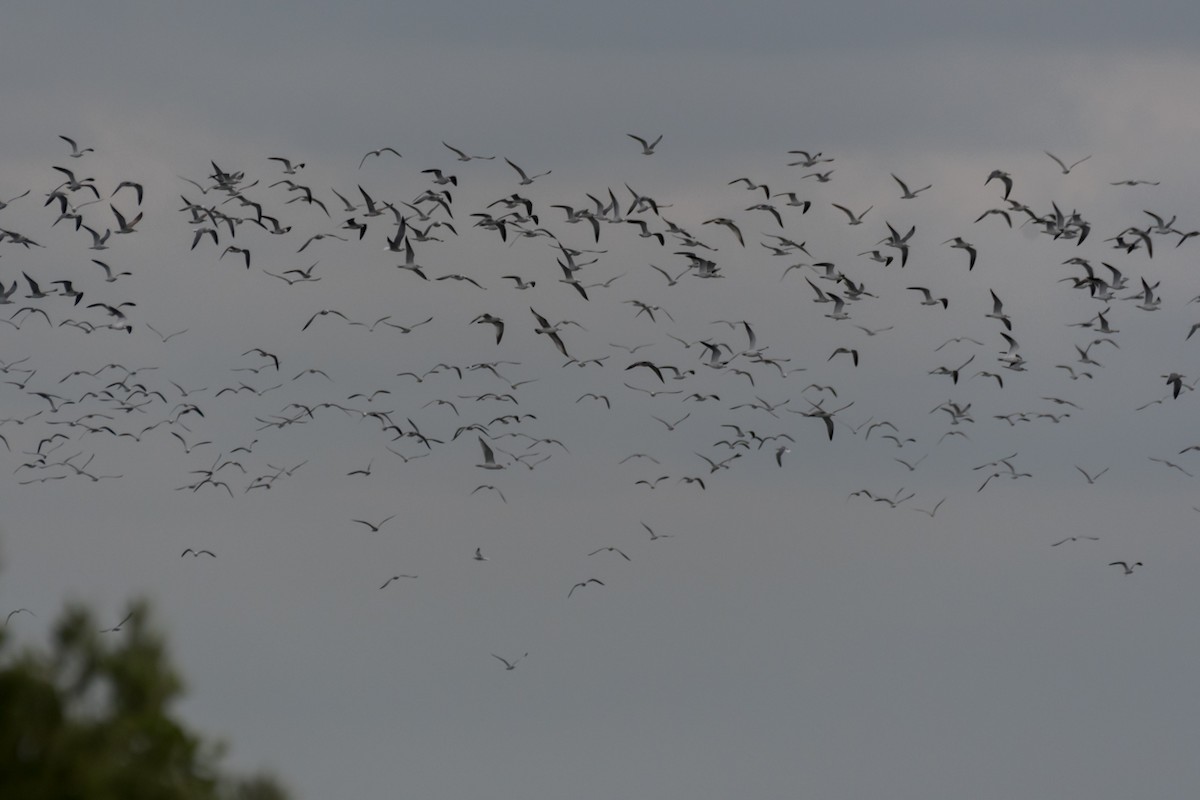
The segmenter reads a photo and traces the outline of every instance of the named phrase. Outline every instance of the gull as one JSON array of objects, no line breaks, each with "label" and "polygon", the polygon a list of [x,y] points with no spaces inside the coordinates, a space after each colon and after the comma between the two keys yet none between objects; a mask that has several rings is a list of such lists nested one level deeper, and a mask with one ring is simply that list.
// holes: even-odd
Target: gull
[{"label": "gull", "polygon": [[913,509],[923,513],[928,514],[932,518],[934,517],[937,511],[944,502],[945,502],[946,498],[944,497],[934,506],[932,510],[922,509]]},{"label": "gull", "polygon": [[522,277],[514,275],[506,275],[501,278],[504,279],[509,279],[515,281],[515,288],[519,290],[524,290],[536,287],[536,281],[530,281],[526,282]]},{"label": "gull", "polygon": [[[493,491],[501,498],[504,503],[508,503],[503,493],[498,488],[493,485],[479,485],[471,493],[472,495],[481,490],[485,489]],[[478,559],[482,561],[486,559]]]},{"label": "gull", "polygon": [[530,185],[538,178],[550,174],[551,170],[536,174],[531,177],[520,167],[507,158],[505,158],[506,163],[511,167],[519,174],[521,179],[520,182],[521,185]]},{"label": "gull", "polygon": [[651,542],[652,541],[662,538],[673,538],[673,534],[658,534],[649,526],[643,522],[639,522],[642,526],[650,535]]},{"label": "gull", "polygon": [[831,177],[834,171],[832,169],[825,172],[816,172],[807,174],[800,177],[803,179],[811,177],[815,177],[820,183],[824,183],[831,182],[832,178]]},{"label": "gull", "polygon": [[894,458],[894,460],[902,464],[910,471],[915,471],[916,467],[927,457],[927,454],[918,459],[913,464],[899,458]]},{"label": "gull", "polygon": [[857,367],[859,360],[858,350],[844,347],[837,347],[826,361],[831,360],[839,354],[846,354],[851,356],[854,366]]},{"label": "gull", "polygon": [[465,152],[454,147],[444,142],[441,143],[448,149],[455,153],[459,161],[468,162],[475,159],[484,160],[493,160],[495,156],[474,156],[466,154]]},{"label": "gull", "polygon": [[1095,541],[1099,541],[1099,537],[1091,536],[1070,536],[1051,544],[1050,546],[1055,547],[1059,546],[1067,542],[1071,542],[1084,540]]},{"label": "gull", "polygon": [[734,221],[728,218],[722,217],[717,217],[705,221],[701,224],[718,224],[726,227],[733,232],[742,246],[745,246],[743,234],[740,229]]},{"label": "gull", "polygon": [[490,470],[504,469],[504,465],[496,464],[493,449],[480,437],[477,437],[482,450],[484,463],[476,465],[477,467]]},{"label": "gull", "polygon": [[67,142],[71,147],[72,151],[69,155],[73,158],[79,158],[89,152],[94,152],[94,148],[89,147],[81,150],[78,146],[75,140],[67,136],[59,135],[59,138]]},{"label": "gull", "polygon": [[1147,457],[1152,461],[1162,463],[1167,466],[1178,470],[1189,477],[1194,477],[1191,473],[1174,463],[1164,459],[1155,457]]},{"label": "gull", "polygon": [[26,608],[22,607],[9,612],[6,616],[4,625],[0,627],[6,627],[11,618],[15,615],[22,612],[27,613],[36,618],[36,614]]},{"label": "gull", "polygon": [[796,192],[781,192],[771,196],[776,197],[784,196],[788,198],[786,205],[793,207],[801,207],[801,214],[806,214],[811,206],[811,201],[798,199]]},{"label": "gull", "polygon": [[828,297],[834,302],[834,312],[823,315],[829,318],[837,320],[844,320],[849,318],[849,313],[844,311],[845,303],[838,295],[832,293],[828,293]]},{"label": "gull", "polygon": [[731,181],[726,185],[732,185],[739,182],[744,182],[748,191],[755,191],[758,189],[763,189],[765,198],[769,199],[770,195],[769,187],[765,184],[756,184],[748,178],[742,177]]},{"label": "gull", "polygon": [[873,205],[864,211],[857,215],[848,208],[835,203],[831,204],[831,205],[845,213],[849,218],[849,225],[858,225],[862,224],[863,220],[862,218],[873,209]]},{"label": "gull", "polygon": [[618,548],[610,546],[602,547],[588,554],[590,556],[603,552],[613,552],[618,554],[627,561],[631,561],[630,557]]},{"label": "gull", "polygon": [[133,613],[129,613],[125,618],[112,628],[101,630],[100,633],[119,632],[124,624],[128,622],[134,615]]},{"label": "gull", "polygon": [[901,251],[901,268],[906,266],[910,246],[908,242],[915,232],[915,226],[911,226],[909,231],[902,236],[890,224],[885,222],[889,232],[889,236],[884,239],[879,241],[878,244],[883,244]]},{"label": "gull", "polygon": [[407,237],[405,240],[405,263],[397,266],[397,268],[404,269],[413,272],[423,279],[428,281],[429,280],[423,271],[423,266],[416,263],[414,251]]},{"label": "gull", "polygon": [[481,561],[485,561],[490,560],[483,555],[481,551],[481,547],[477,547],[474,556],[474,560]]},{"label": "gull", "polygon": [[1166,379],[1165,382],[1173,387],[1173,399],[1177,399],[1182,389],[1184,376],[1178,373],[1173,372],[1168,375],[1160,376]]},{"label": "gull", "polygon": [[[81,226],[91,234],[93,242],[89,249],[96,250],[102,250],[107,249],[107,241],[111,233],[107,228],[102,237],[97,231],[85,225]],[[193,243],[193,249],[203,232],[212,232],[215,241],[216,236],[215,232],[208,228],[198,230]]]},{"label": "gull", "polygon": [[822,152],[811,153],[804,150],[789,150],[788,154],[800,155],[804,158],[800,161],[789,163],[788,166],[802,166],[808,168],[813,167],[820,163],[828,163],[833,161],[833,158],[824,157]]},{"label": "gull", "polygon": [[656,488],[657,484],[662,481],[669,479],[670,476],[664,475],[652,480],[642,479],[635,481],[635,485],[645,484],[652,490]]},{"label": "gull", "polygon": [[495,654],[492,654],[493,657],[501,661],[505,665],[506,671],[514,670],[517,663],[524,658],[528,656],[527,652],[521,657],[511,662]]},{"label": "gull", "polygon": [[899,178],[893,174],[890,175],[899,185],[903,192],[902,199],[911,199],[916,198],[919,193],[931,188],[933,185],[929,185],[915,190],[910,190],[907,184]]},{"label": "gull", "polygon": [[1075,464],[1075,468],[1082,474],[1083,474],[1089,485],[1094,484],[1099,477],[1109,470],[1109,466],[1094,475],[1091,475],[1081,467]]},{"label": "gull", "polygon": [[1158,186],[1161,182],[1142,179],[1127,179],[1113,182],[1110,182],[1110,185],[1117,186],[1132,186],[1145,185]]},{"label": "gull", "polygon": [[247,248],[242,248],[230,245],[222,253],[219,259],[223,259],[224,255],[231,253],[243,255],[247,270],[250,268],[251,251]]},{"label": "gull", "polygon": [[339,311],[331,309],[322,309],[312,315],[302,328],[302,331],[306,330],[316,318],[332,314],[336,315],[349,322],[349,318]]},{"label": "gull", "polygon": [[996,319],[1002,322],[1006,328],[1011,332],[1012,326],[1011,320],[1008,315],[1003,312],[1003,304],[993,290],[990,290],[993,301],[993,308],[992,312],[985,315],[987,317]]},{"label": "gull", "polygon": [[297,174],[298,170],[303,169],[306,165],[302,163],[293,164],[289,159],[282,157],[268,157],[268,160],[273,160],[281,163],[284,168],[284,174],[293,175]]},{"label": "gull", "polygon": [[973,244],[967,242],[960,237],[953,237],[942,244],[951,244],[952,247],[965,250],[969,255],[969,264],[968,271],[973,270],[977,256],[977,252]]},{"label": "gull", "polygon": [[201,555],[206,555],[215,558],[215,553],[207,549],[195,550],[188,548],[181,553],[181,558],[190,554],[194,557],[198,557]]},{"label": "gull", "polygon": [[1062,170],[1062,174],[1067,175],[1076,166],[1091,158],[1090,154],[1068,165],[1061,159],[1048,151],[1043,151],[1046,155],[1056,162]]},{"label": "gull", "polygon": [[385,588],[393,582],[402,578],[416,578],[419,576],[408,574],[402,574],[398,575],[395,575],[391,577],[383,584],[378,588],[382,589]]},{"label": "gull", "polygon": [[472,324],[478,323],[481,324],[490,324],[494,326],[496,331],[496,344],[499,344],[503,336],[505,323],[501,318],[493,316],[489,313],[484,313],[472,320]]},{"label": "gull", "polygon": [[133,188],[135,191],[139,207],[142,203],[144,191],[142,184],[129,180],[122,180],[110,196],[110,198],[115,196],[122,188]]},{"label": "gull", "polygon": [[1130,564],[1125,561],[1115,561],[1108,564],[1110,566],[1119,566],[1123,568],[1125,576],[1133,573],[1135,567],[1139,567],[1144,566],[1141,561]]},{"label": "gull", "polygon": [[663,234],[659,232],[653,232],[648,229],[648,224],[643,220],[637,219],[623,220],[629,224],[633,224],[639,226],[640,230],[639,235],[640,238],[657,238],[661,245],[665,245],[665,238]]},{"label": "gull", "polygon": [[661,134],[651,143],[639,136],[632,134],[626,134],[628,137],[633,139],[640,143],[642,147],[642,155],[653,155],[656,147],[661,141],[663,137]]},{"label": "gull", "polygon": [[871,250],[858,253],[859,256],[868,256],[870,260],[881,263],[886,267],[894,260],[894,257],[884,255],[878,250]]},{"label": "gull", "polygon": [[71,170],[62,167],[54,166],[51,168],[67,176],[67,180],[62,183],[58,188],[65,186],[71,192],[79,191],[86,188],[92,190],[96,198],[99,199],[99,192],[93,184],[95,178],[86,178],[78,181]]},{"label": "gull", "polygon": [[655,419],[666,426],[669,431],[674,431],[678,425],[690,417],[691,413],[689,412],[681,418],[673,423],[656,416],[651,415],[653,419]]},{"label": "gull", "polygon": [[385,524],[396,516],[395,514],[387,517],[377,523],[373,523],[367,520],[355,519],[353,521],[364,525],[370,528],[371,532],[379,532],[383,525]]},{"label": "gull", "polygon": [[128,234],[134,232],[134,226],[142,219],[143,214],[139,212],[137,216],[132,221],[127,222],[125,218],[114,206],[110,205],[110,208],[116,219],[118,225],[117,229],[112,232],[115,234]]},{"label": "gull", "polygon": [[[994,179],[1000,180],[1003,184],[1005,188],[1004,199],[1008,200],[1012,189],[1013,183],[1011,175],[1004,171],[997,169],[991,172],[985,182],[985,186]],[[1003,213],[1007,219],[1008,217],[1007,213],[1001,211],[997,213]],[[1011,228],[1011,219],[1009,219],[1009,225]],[[976,222],[983,218],[982,215]]]},{"label": "gull", "polygon": [[385,152],[390,152],[398,157],[402,157],[400,153],[393,148],[386,146],[377,150],[368,151],[362,158],[359,167],[360,170],[367,158],[372,156],[379,157]]},{"label": "gull", "polygon": [[690,272],[691,268],[690,266],[678,274],[677,276],[673,277],[663,269],[655,265],[651,264],[649,266],[663,275],[667,282],[668,287],[675,286],[682,277]]},{"label": "gull", "polygon": [[607,585],[602,581],[595,578],[590,578],[584,581],[574,584],[568,594],[569,598],[577,588],[585,588],[590,584],[597,584],[602,586]]},{"label": "gull", "polygon": [[558,332],[561,323],[551,326],[548,320],[533,309],[529,308],[538,322],[538,326],[535,330],[536,333],[547,335],[553,342],[558,350],[567,358],[572,358],[567,352]]},{"label": "gull", "polygon": [[829,440],[832,441],[834,433],[834,423],[833,416],[840,411],[853,405],[853,401],[832,411],[828,411],[822,408],[820,404],[808,401],[813,408],[809,411],[793,412],[794,413],[800,413],[805,416],[819,418],[823,420],[826,427]]},{"label": "gull", "polygon": [[446,176],[440,169],[434,168],[430,169],[422,170],[422,174],[430,174],[435,175],[433,179],[436,184],[441,185],[451,184],[457,186],[457,177],[453,175]]}]

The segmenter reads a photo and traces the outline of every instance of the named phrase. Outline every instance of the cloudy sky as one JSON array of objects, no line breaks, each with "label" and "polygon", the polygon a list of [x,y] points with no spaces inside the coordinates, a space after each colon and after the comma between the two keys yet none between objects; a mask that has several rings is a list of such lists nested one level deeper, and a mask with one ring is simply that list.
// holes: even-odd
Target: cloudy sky
[{"label": "cloudy sky", "polygon": [[[201,5],[24,3],[6,12],[0,202],[0,281],[12,304],[1,307],[0,462],[0,612],[26,607],[8,626],[36,643],[65,599],[85,599],[112,625],[134,595],[150,596],[190,686],[183,712],[197,727],[232,741],[231,766],[276,770],[300,797],[849,798],[1184,797],[1199,787],[1194,580],[1200,562],[1196,412],[1200,308],[1198,175],[1200,15],[1191,4],[856,2],[801,9],[783,2],[559,4],[291,3],[285,11],[220,2]],[[89,228],[116,230],[115,210],[138,223],[99,252],[47,196],[67,177],[57,166],[98,187],[66,193]],[[890,227],[912,234],[907,266],[870,261]],[[366,217],[363,193],[402,212],[419,275],[407,269],[392,211]],[[610,205],[610,189],[628,223],[568,223],[564,210]],[[539,221],[508,220],[504,238],[471,214],[526,213],[526,199]],[[562,245],[576,254],[588,300],[562,281]],[[809,284],[838,296],[864,291],[837,320]],[[570,363],[537,327],[531,308],[558,326]],[[703,280],[682,251],[714,262],[719,278]],[[244,175],[231,192],[215,187],[215,168]],[[1089,226],[1044,224],[1056,208]],[[833,440],[811,412],[835,410]],[[663,140],[648,157],[628,134]],[[505,159],[542,176],[524,186]],[[78,305],[58,292],[64,279],[85,294]],[[483,437],[501,469],[481,470]],[[444,143],[492,160],[460,162]],[[795,149],[833,160],[804,168]],[[64,134],[93,151],[72,159]],[[994,291],[1012,328],[991,317]],[[447,208],[418,196],[448,189]],[[919,286],[949,305],[923,306]],[[994,169],[1010,175],[1012,208]]]}]

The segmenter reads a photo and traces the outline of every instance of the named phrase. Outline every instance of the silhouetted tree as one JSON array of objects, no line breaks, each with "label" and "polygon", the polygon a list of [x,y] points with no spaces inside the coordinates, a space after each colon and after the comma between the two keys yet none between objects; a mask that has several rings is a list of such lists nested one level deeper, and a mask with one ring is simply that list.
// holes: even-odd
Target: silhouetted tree
[{"label": "silhouetted tree", "polygon": [[127,618],[115,628],[102,632],[89,611],[80,605],[68,606],[55,626],[48,652],[27,647],[17,652],[9,631],[0,628],[0,798],[19,800],[285,800],[287,794],[269,777],[236,778],[222,773],[218,767],[224,747],[190,730],[170,710],[183,691],[183,684],[167,655],[163,637],[149,625],[149,604],[139,600],[130,606]]}]

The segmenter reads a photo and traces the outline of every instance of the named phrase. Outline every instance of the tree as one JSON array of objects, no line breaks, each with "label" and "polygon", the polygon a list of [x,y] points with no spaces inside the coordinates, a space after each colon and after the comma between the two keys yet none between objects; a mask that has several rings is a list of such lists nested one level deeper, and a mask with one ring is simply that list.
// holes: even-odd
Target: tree
[{"label": "tree", "polygon": [[189,730],[169,709],[183,693],[183,682],[169,660],[163,637],[150,626],[148,602],[134,601],[126,618],[115,628],[102,632],[89,611],[80,605],[69,605],[55,626],[49,652],[26,648],[17,653],[6,628],[0,634],[0,798],[31,800],[282,800],[287,796],[273,779],[261,775],[242,780],[222,773],[218,767],[225,748]]}]

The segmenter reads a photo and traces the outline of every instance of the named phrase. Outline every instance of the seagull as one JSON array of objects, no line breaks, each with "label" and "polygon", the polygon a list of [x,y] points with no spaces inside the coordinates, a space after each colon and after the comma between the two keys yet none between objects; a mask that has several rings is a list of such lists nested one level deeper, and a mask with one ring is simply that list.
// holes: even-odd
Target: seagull
[{"label": "seagull", "polygon": [[651,143],[639,136],[632,134],[626,134],[628,137],[633,139],[640,143],[643,149],[642,150],[642,155],[653,155],[656,147],[661,141],[663,137],[661,134]]},{"label": "seagull", "polygon": [[742,246],[745,246],[744,238],[740,229],[734,221],[728,218],[720,217],[705,220],[702,224],[718,224],[726,227],[733,232]]},{"label": "seagull", "polygon": [[960,237],[953,237],[942,244],[951,244],[952,247],[965,250],[969,256],[969,264],[968,271],[971,271],[975,265],[977,256],[977,252],[973,244],[967,242]]},{"label": "seagull", "polygon": [[1093,541],[1099,541],[1099,537],[1091,536],[1070,536],[1051,544],[1050,546],[1055,547],[1059,546],[1067,542],[1086,540]]},{"label": "seagull", "polygon": [[1003,303],[992,289],[991,294],[993,301],[993,309],[991,313],[984,315],[988,317],[996,319],[1002,322],[1006,328],[1011,332],[1012,326],[1011,320],[1008,315],[1003,312]]},{"label": "seagull", "polygon": [[402,578],[416,578],[419,576],[408,574],[402,574],[398,575],[395,575],[391,577],[383,584],[378,588],[382,589],[386,588],[391,583]]},{"label": "seagull", "polygon": [[480,437],[477,437],[482,450],[484,463],[475,466],[485,469],[494,470],[503,469],[504,465],[496,464],[493,449]]},{"label": "seagull", "polygon": [[[994,179],[1001,181],[1005,188],[1004,199],[1008,200],[1012,189],[1013,183],[1011,175],[1004,171],[997,169],[991,172],[985,182],[985,186]],[[996,212],[1001,213],[1007,217],[1007,213],[1003,211]],[[982,215],[976,222],[983,218]]]},{"label": "seagull", "polygon": [[89,147],[81,150],[74,139],[59,134],[59,138],[67,142],[71,147],[72,151],[69,155],[73,158],[79,158],[89,152],[94,152],[94,148]]},{"label": "seagull", "polygon": [[618,548],[610,546],[602,547],[588,554],[590,556],[603,552],[613,552],[621,556],[627,561],[631,561],[630,557]]},{"label": "seagull", "polygon": [[931,188],[932,188],[932,184],[915,190],[910,190],[906,183],[892,173],[891,176],[899,185],[903,192],[902,199],[911,199],[916,198],[919,193]]},{"label": "seagull", "polygon": [[550,174],[551,170],[536,174],[531,177],[520,167],[507,158],[503,159],[519,174],[521,179],[520,182],[521,185],[530,185],[538,178]]},{"label": "seagull", "polygon": [[1137,562],[1130,564],[1125,561],[1115,561],[1108,564],[1110,566],[1119,566],[1123,568],[1125,576],[1133,573],[1135,567],[1139,567],[1144,566],[1142,562]]},{"label": "seagull", "polygon": [[531,308],[530,309],[540,325],[534,332],[547,335],[554,343],[557,348],[565,357],[570,358],[561,339],[558,334],[558,329],[561,323],[551,326],[547,319],[539,314]]},{"label": "seagull", "polygon": [[474,156],[466,154],[465,152],[454,147],[444,142],[441,143],[448,149],[455,153],[459,161],[468,162],[475,159],[484,160],[493,160],[495,156]]},{"label": "seagull", "polygon": [[207,549],[195,550],[188,548],[181,553],[181,558],[190,554],[194,557],[198,557],[201,555],[206,555],[215,558],[215,553]]},{"label": "seagull", "polygon": [[1046,155],[1056,162],[1062,170],[1062,174],[1067,175],[1076,166],[1091,158],[1090,154],[1068,165],[1064,161],[1048,151],[1043,151]]},{"label": "seagull", "polygon": [[595,578],[589,578],[588,580],[577,583],[573,585],[568,594],[569,598],[577,588],[585,588],[590,584],[597,584],[602,586],[607,585],[602,581]]},{"label": "seagull", "polygon": [[353,521],[364,525],[370,528],[371,532],[379,532],[383,525],[385,524],[396,516],[395,514],[387,517],[377,523],[373,523],[369,521],[358,519],[354,519]]},{"label": "seagull", "polygon": [[373,150],[366,153],[362,158],[360,162],[359,169],[361,169],[367,158],[372,156],[379,157],[385,152],[390,152],[398,157],[402,157],[400,153],[391,147],[384,147],[377,150]]},{"label": "seagull", "polygon": [[873,205],[864,211],[857,215],[848,208],[835,203],[831,204],[831,205],[845,213],[849,218],[849,225],[858,225],[862,224],[863,218],[869,211],[873,209]]},{"label": "seagull", "polygon": [[528,656],[526,652],[523,656],[511,662],[496,654],[490,654],[495,658],[501,661],[505,666],[507,672],[515,669],[517,663],[524,658]]}]

